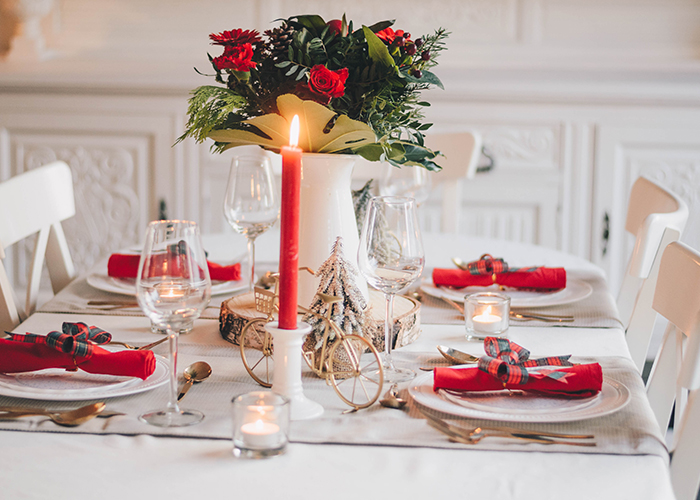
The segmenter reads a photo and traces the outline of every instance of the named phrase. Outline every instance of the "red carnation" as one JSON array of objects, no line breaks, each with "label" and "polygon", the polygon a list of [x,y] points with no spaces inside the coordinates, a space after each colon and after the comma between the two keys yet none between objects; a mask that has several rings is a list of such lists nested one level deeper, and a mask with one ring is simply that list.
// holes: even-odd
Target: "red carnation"
[{"label": "red carnation", "polygon": [[214,44],[229,46],[245,44],[253,44],[261,41],[260,33],[256,30],[251,30],[233,29],[235,30],[225,31],[217,34],[213,33],[209,35],[213,45]]},{"label": "red carnation", "polygon": [[346,67],[336,71],[330,70],[323,65],[316,65],[309,71],[309,87],[312,91],[325,96],[329,96],[334,98],[343,96],[345,92],[345,83],[348,77],[349,72]]},{"label": "red carnation", "polygon": [[330,32],[335,34],[336,35],[342,35],[342,21],[337,19],[333,20],[326,22]]},{"label": "red carnation", "polygon": [[387,45],[391,45],[397,37],[405,41],[410,41],[410,35],[402,30],[395,31],[390,27],[389,27],[375,33],[377,37],[384,41]]},{"label": "red carnation", "polygon": [[256,63],[252,61],[253,53],[252,47],[250,43],[245,43],[245,44],[234,46],[226,46],[224,53],[220,56],[213,59],[213,63],[219,70],[230,69],[242,72],[247,72],[256,67]]}]

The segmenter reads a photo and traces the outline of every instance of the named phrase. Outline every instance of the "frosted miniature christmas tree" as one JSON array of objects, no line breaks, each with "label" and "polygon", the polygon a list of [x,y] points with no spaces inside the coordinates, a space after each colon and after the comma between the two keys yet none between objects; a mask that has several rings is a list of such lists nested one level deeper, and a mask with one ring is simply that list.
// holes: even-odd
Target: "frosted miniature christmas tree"
[{"label": "frosted miniature christmas tree", "polygon": [[[330,257],[321,265],[316,274],[320,281],[317,291],[324,294],[342,298],[339,302],[326,303],[316,296],[310,307],[311,311],[323,317],[327,317],[328,309],[332,307],[330,317],[346,335],[354,334],[363,336],[364,326],[367,320],[367,303],[355,282],[357,271],[354,265],[344,258],[342,248],[342,238],[338,237],[333,245]],[[324,328],[322,318],[313,314],[306,314],[303,320],[313,328],[304,345],[304,351],[320,348],[323,340]],[[330,330],[328,345],[330,346],[335,336],[334,332]]]},{"label": "frosted miniature christmas tree", "polygon": [[354,208],[358,229],[358,235],[361,236],[362,228],[365,218],[368,204],[373,195],[372,192],[372,187],[373,179],[370,179],[361,189],[352,191],[352,195]]}]

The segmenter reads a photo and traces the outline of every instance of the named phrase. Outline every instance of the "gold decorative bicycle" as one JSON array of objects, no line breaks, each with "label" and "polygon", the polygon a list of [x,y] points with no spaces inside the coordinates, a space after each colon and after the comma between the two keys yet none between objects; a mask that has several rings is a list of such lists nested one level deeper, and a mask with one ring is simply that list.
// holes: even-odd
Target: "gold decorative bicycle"
[{"label": "gold decorative bicycle", "polygon": [[[330,317],[332,307],[328,307],[326,316],[322,316],[301,306],[297,306],[301,312],[314,315],[321,318],[324,329],[321,348],[302,353],[309,367],[321,378],[325,378],[327,383],[332,386],[342,401],[357,410],[371,406],[380,396],[383,384],[383,371],[379,354],[373,344],[361,336],[353,334],[345,334]],[[274,362],[273,357],[274,351],[272,337],[263,325],[273,320],[278,310],[277,276],[273,274],[274,282],[274,292],[257,286],[254,290],[255,309],[267,315],[265,318],[257,318],[250,321],[243,327],[239,342],[242,360],[247,371],[256,382],[265,387],[271,387]],[[317,295],[324,303],[331,304],[342,298],[319,293]],[[333,333],[333,342],[329,345],[330,334]]]}]

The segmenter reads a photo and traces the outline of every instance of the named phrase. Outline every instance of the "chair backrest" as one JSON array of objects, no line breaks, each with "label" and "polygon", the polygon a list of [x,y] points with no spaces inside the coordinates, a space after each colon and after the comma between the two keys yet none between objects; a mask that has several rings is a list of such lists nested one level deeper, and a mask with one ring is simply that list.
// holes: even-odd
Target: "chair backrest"
[{"label": "chair backrest", "polygon": [[667,246],[661,259],[652,308],[669,321],[659,353],[656,358],[647,386],[647,395],[662,432],[667,430],[675,402],[675,425],[672,448],[671,477],[678,500],[695,499],[700,485],[700,253],[679,242],[673,242]]},{"label": "chair backrest", "polygon": [[27,296],[24,311],[20,311],[17,300],[4,266],[0,263],[0,328],[11,329],[36,309],[43,263],[47,265],[54,294],[65,286],[75,277],[75,271],[62,227],[60,222],[75,215],[75,206],[71,170],[65,162],[54,162],[29,171],[0,183],[0,258],[5,259],[5,249],[26,238],[36,234],[33,256],[29,270],[27,286]]},{"label": "chair backrest", "polygon": [[481,153],[482,143],[481,135],[476,132],[470,131],[466,132],[439,134],[431,134],[426,137],[426,145],[433,150],[440,151],[445,157],[438,157],[438,162],[443,168],[441,172],[433,178],[435,182],[442,185],[441,232],[456,233],[458,231],[462,200],[462,180],[473,178],[476,172],[478,161]]},{"label": "chair backrest", "polygon": [[[688,218],[689,211],[687,205],[679,196],[643,176],[635,181],[631,191],[625,228],[635,237],[635,245],[620,290],[617,301],[619,315],[626,329],[630,323],[641,286],[649,276],[656,257],[662,255],[659,249],[664,250],[661,244],[666,228],[677,230],[679,238],[682,233]],[[642,310],[648,310],[650,304],[641,304]],[[666,233],[667,238],[671,238],[672,234]],[[652,291],[655,283],[650,283]]]}]

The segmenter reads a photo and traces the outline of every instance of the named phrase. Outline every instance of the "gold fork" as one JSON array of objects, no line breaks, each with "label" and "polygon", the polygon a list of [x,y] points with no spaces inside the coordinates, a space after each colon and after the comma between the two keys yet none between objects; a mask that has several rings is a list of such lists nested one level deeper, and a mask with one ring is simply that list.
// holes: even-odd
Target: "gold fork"
[{"label": "gold fork", "polygon": [[163,343],[169,339],[169,337],[165,337],[157,341],[143,346],[137,347],[138,346],[133,346],[127,343],[118,341],[110,341],[107,345],[119,345],[123,346],[128,349],[137,350],[148,350],[154,347]]}]

